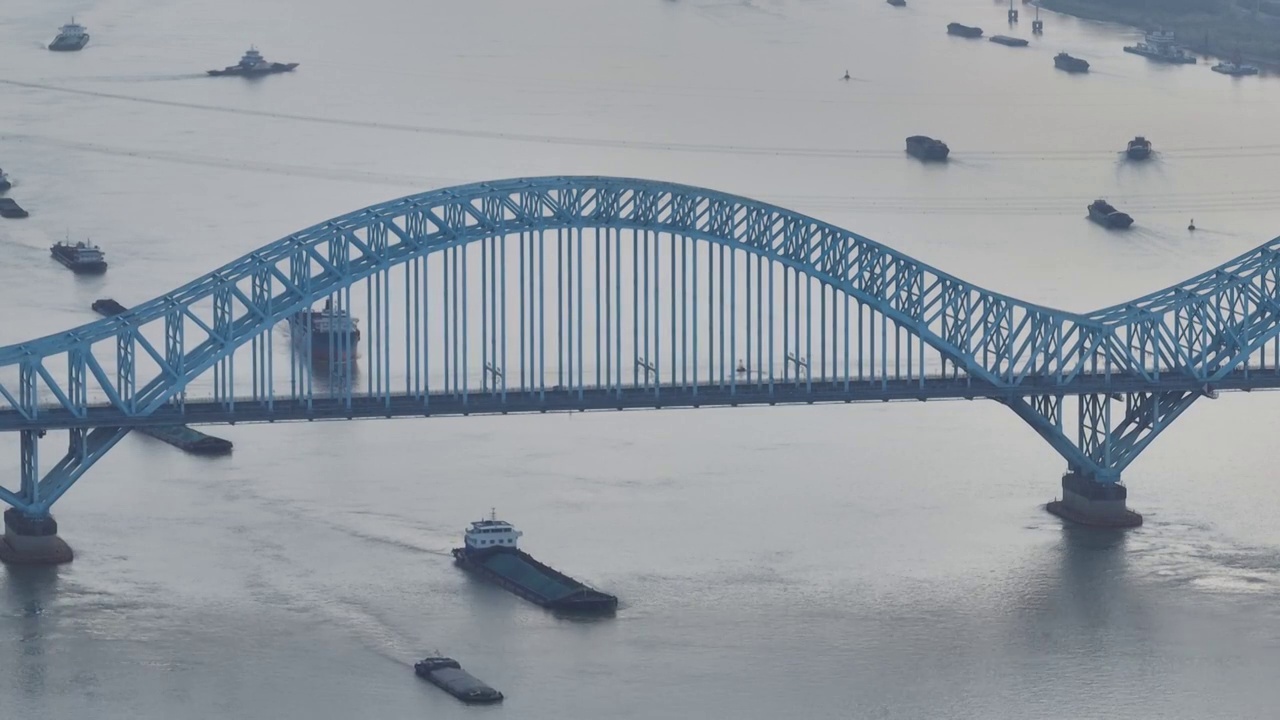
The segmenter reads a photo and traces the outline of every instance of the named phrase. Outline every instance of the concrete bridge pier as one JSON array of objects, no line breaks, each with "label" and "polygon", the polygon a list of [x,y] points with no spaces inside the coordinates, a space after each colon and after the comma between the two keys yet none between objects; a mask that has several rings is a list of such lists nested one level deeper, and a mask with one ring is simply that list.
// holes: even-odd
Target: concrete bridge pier
[{"label": "concrete bridge pier", "polygon": [[0,561],[11,564],[40,565],[53,565],[69,562],[74,558],[70,546],[57,533],[57,523],[51,515],[33,517],[25,515],[15,507],[4,511],[4,534],[0,541]]},{"label": "concrete bridge pier", "polygon": [[1112,528],[1128,528],[1141,526],[1143,520],[1142,515],[1127,508],[1127,488],[1116,481],[1104,482],[1072,472],[1068,472],[1062,476],[1062,498],[1046,504],[1046,509],[1052,514],[1071,522],[1092,526]]}]

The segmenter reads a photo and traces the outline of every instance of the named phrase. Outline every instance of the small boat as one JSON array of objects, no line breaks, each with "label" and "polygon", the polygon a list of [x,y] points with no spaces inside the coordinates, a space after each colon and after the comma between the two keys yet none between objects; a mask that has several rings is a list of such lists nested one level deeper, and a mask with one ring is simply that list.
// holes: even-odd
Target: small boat
[{"label": "small boat", "polygon": [[1175,64],[1195,64],[1197,61],[1195,57],[1176,45],[1174,32],[1157,30],[1146,33],[1143,41],[1131,46],[1124,46],[1123,51],[1143,56],[1154,61]]},{"label": "small boat", "polygon": [[1241,76],[1256,75],[1261,71],[1255,66],[1233,62],[1221,62],[1210,68],[1215,72],[1232,76]]},{"label": "small boat", "polygon": [[4,192],[10,189],[12,185],[8,175],[0,168],[0,192]]},{"label": "small boat", "polygon": [[995,43],[1013,47],[1025,47],[1030,43],[1027,40],[1004,35],[994,35],[989,38],[989,41]]},{"label": "small boat", "polygon": [[78,241],[77,243],[61,242],[56,243],[50,248],[51,254],[54,258],[77,274],[100,274],[106,271],[107,265],[104,255],[100,248],[85,241]]},{"label": "small boat", "polygon": [[50,51],[78,51],[87,45],[90,37],[85,28],[75,22],[73,17],[71,22],[62,26],[54,40],[47,46]]},{"label": "small boat", "polygon": [[495,703],[504,700],[503,694],[464,670],[456,660],[441,656],[426,657],[414,665],[415,674],[439,687],[463,702],[470,704]]},{"label": "small boat", "polygon": [[1063,51],[1055,56],[1054,61],[1055,67],[1070,73],[1087,73],[1089,68],[1089,63],[1082,59],[1073,57]]},{"label": "small boat", "polygon": [[1128,214],[1121,212],[1104,200],[1098,199],[1088,206],[1089,218],[1095,223],[1111,229],[1127,229],[1132,225],[1133,219]]},{"label": "small boat", "polygon": [[886,0],[889,5],[896,7],[906,7],[906,0]]},{"label": "small boat", "polygon": [[15,201],[9,198],[0,198],[0,217],[15,219],[28,217],[28,212],[17,204]]},{"label": "small boat", "polygon": [[949,148],[944,142],[925,136],[911,136],[906,139],[906,152],[911,155],[923,161],[945,161],[949,154]]},{"label": "small boat", "polygon": [[212,76],[242,76],[251,77],[291,71],[298,67],[299,63],[279,63],[266,61],[257,49],[252,47],[245,53],[237,64],[220,70],[208,70],[207,73]]},{"label": "small boat", "polygon": [[983,29],[969,26],[953,22],[947,25],[947,34],[968,38],[980,38],[983,34]]},{"label": "small boat", "polygon": [[1152,146],[1149,140],[1141,136],[1137,136],[1127,144],[1126,152],[1127,158],[1134,160],[1143,160],[1150,157],[1152,150]]}]

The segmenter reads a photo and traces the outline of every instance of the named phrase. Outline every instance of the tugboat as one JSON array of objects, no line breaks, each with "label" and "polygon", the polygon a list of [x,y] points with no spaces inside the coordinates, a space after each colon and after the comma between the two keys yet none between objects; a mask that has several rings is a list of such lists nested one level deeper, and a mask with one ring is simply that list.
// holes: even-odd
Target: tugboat
[{"label": "tugboat", "polygon": [[62,26],[58,34],[52,42],[47,46],[50,51],[78,51],[87,45],[90,38],[84,27],[76,23],[73,17],[71,22]]},{"label": "tugboat", "polygon": [[953,22],[948,24],[947,28],[948,34],[968,38],[980,38],[983,34],[983,29],[964,25]]},{"label": "tugboat", "polygon": [[105,272],[107,268],[107,263],[100,248],[85,241],[80,241],[74,244],[67,242],[57,242],[51,248],[51,254],[54,258],[77,274],[100,274]]},{"label": "tugboat", "polygon": [[469,704],[483,704],[501,702],[504,698],[503,694],[463,670],[458,662],[451,658],[440,656],[426,657],[414,665],[415,674],[441,688],[458,699]]},{"label": "tugboat", "polygon": [[1224,61],[1214,65],[1211,69],[1215,72],[1232,76],[1241,76],[1256,75],[1260,73],[1259,69],[1255,66]]},{"label": "tugboat", "polygon": [[1132,46],[1124,46],[1123,51],[1143,56],[1155,61],[1176,64],[1195,64],[1198,60],[1176,45],[1174,32],[1157,30],[1145,33],[1144,41]]},{"label": "tugboat", "polygon": [[1087,73],[1089,68],[1089,63],[1082,59],[1073,57],[1063,51],[1055,56],[1054,61],[1055,67],[1070,73]]},{"label": "tugboat", "polygon": [[303,311],[290,316],[289,321],[291,334],[298,349],[310,353],[313,359],[342,362],[355,357],[361,335],[358,325],[358,319],[353,318],[346,309],[333,309],[331,299],[326,299],[323,311]]},{"label": "tugboat", "polygon": [[8,190],[12,187],[12,183],[10,182],[9,177],[1,168],[0,171],[0,192],[4,192]]},{"label": "tugboat", "polygon": [[1132,225],[1133,219],[1128,214],[1121,212],[1104,200],[1098,199],[1088,206],[1089,218],[1094,222],[1110,229],[1127,229]]},{"label": "tugboat", "polygon": [[1129,159],[1136,160],[1144,160],[1150,157],[1152,150],[1152,146],[1150,142],[1142,136],[1137,136],[1127,144],[1126,154]]},{"label": "tugboat", "polygon": [[923,161],[945,161],[949,154],[949,148],[944,142],[925,136],[911,136],[906,139],[906,152],[911,155]]},{"label": "tugboat", "polygon": [[1025,47],[1030,43],[1027,40],[1004,35],[994,35],[989,38],[989,41],[995,43],[1013,47]]},{"label": "tugboat", "polygon": [[257,49],[252,47],[244,53],[238,64],[219,70],[208,70],[207,73],[212,76],[242,76],[251,77],[291,71],[298,67],[299,63],[279,63],[266,61]]},{"label": "tugboat", "polygon": [[10,198],[0,198],[0,217],[15,219],[26,218],[30,214]]},{"label": "tugboat", "polygon": [[556,611],[579,614],[610,614],[616,611],[617,597],[594,589],[541,563],[517,548],[517,539],[523,535],[507,522],[498,520],[492,512],[490,519],[475,521],[465,532],[464,547],[452,550],[455,563],[463,569],[476,574],[531,602]]}]

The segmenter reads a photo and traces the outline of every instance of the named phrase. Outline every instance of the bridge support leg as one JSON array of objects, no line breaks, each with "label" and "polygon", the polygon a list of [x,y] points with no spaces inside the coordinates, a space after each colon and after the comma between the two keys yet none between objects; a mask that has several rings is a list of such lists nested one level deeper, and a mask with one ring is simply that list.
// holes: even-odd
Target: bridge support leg
[{"label": "bridge support leg", "polygon": [[1127,508],[1127,488],[1118,482],[1104,482],[1073,472],[1068,472],[1062,476],[1062,498],[1047,504],[1046,509],[1051,513],[1066,520],[1086,525],[1113,528],[1127,528],[1140,526],[1143,521],[1142,515]]},{"label": "bridge support leg", "polygon": [[4,536],[0,540],[0,561],[11,564],[50,565],[69,562],[74,558],[71,548],[57,533],[57,523],[50,514],[33,517],[25,515],[15,507],[4,511]]}]

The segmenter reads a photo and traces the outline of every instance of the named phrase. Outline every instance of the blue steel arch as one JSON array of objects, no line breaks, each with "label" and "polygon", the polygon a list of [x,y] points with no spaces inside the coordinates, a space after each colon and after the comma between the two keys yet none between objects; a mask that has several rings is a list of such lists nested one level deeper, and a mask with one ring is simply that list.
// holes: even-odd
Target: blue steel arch
[{"label": "blue steel arch", "polygon": [[[861,236],[780,207],[710,190],[658,181],[596,177],[545,177],[486,182],[422,193],[358,210],[292,234],[121,315],[0,350],[0,429],[23,431],[23,484],[19,492],[0,491],[0,499],[39,515],[132,427],[159,423],[323,418],[309,380],[292,380],[288,403],[277,403],[270,374],[270,332],[277,324],[325,299],[349,308],[351,287],[361,282],[380,289],[393,268],[405,269],[406,286],[428,256],[453,256],[455,282],[461,257],[465,316],[466,248],[480,243],[497,254],[496,238],[517,237],[523,283],[525,250],[532,266],[535,235],[540,256],[544,234],[568,232],[571,266],[574,234],[590,230],[615,242],[620,289],[623,248],[618,233],[644,238],[671,239],[672,382],[646,380],[624,388],[619,315],[616,380],[609,378],[605,402],[590,403],[580,361],[577,381],[547,389],[543,370],[536,401],[509,398],[504,362],[481,371],[490,402],[468,404],[465,371],[458,414],[648,406],[985,397],[1007,404],[1065,457],[1073,472],[1111,482],[1156,435],[1198,397],[1216,389],[1272,388],[1280,349],[1280,255],[1276,240],[1185,283],[1087,315],[1055,310],[975,286]],[[782,393],[771,363],[766,393],[758,366],[753,390],[730,374],[727,394],[700,385],[696,297],[692,346],[686,339],[680,353],[692,354],[695,382],[675,381],[675,256],[693,249],[694,296],[697,292],[697,240],[720,248],[720,378],[724,388],[725,249],[754,256],[760,284],[760,259],[770,262],[770,324],[773,328],[774,263],[795,273],[795,353],[782,362]],[[827,288],[845,297],[843,394],[837,377],[813,379],[807,363],[800,383],[800,332],[813,342],[812,318],[800,323],[800,275],[821,283],[824,319]],[[71,448],[43,480],[36,478],[38,432],[68,428]],[[877,389],[855,387],[850,374],[849,299],[858,306],[858,383],[866,353]],[[888,378],[889,326],[907,333],[907,375]],[[252,345],[253,393],[246,402],[236,397],[234,360]],[[379,408],[358,411],[349,376],[335,417],[382,414]],[[188,387],[210,373],[214,377],[213,400],[203,404],[186,399]],[[1064,398],[1075,398],[1078,436],[1072,440],[1064,430]],[[376,397],[392,415],[391,382],[380,379]],[[747,262],[747,348],[750,356],[750,261]],[[579,359],[582,354],[582,307],[589,300],[577,297]],[[870,352],[864,346],[863,309],[871,319]],[[380,374],[390,340],[369,371]],[[758,284],[755,317],[759,328],[764,311]],[[482,344],[507,331],[484,327]],[[139,383],[139,366],[153,366],[155,374]],[[938,355],[929,373],[925,367],[926,347]],[[899,336],[891,357],[900,366],[903,347]],[[421,388],[407,388],[405,395],[428,401]],[[521,365],[524,372],[524,313],[521,309]],[[647,329],[649,265],[644,255]],[[89,402],[95,386],[106,403]],[[680,264],[681,283],[688,274],[687,256]],[[528,341],[545,349],[548,337],[532,338]],[[884,342],[876,349],[876,318]],[[915,341],[920,365],[911,369]],[[577,257],[580,289],[584,255]],[[839,354],[832,337],[832,367]],[[630,268],[638,278],[639,254]]]}]

